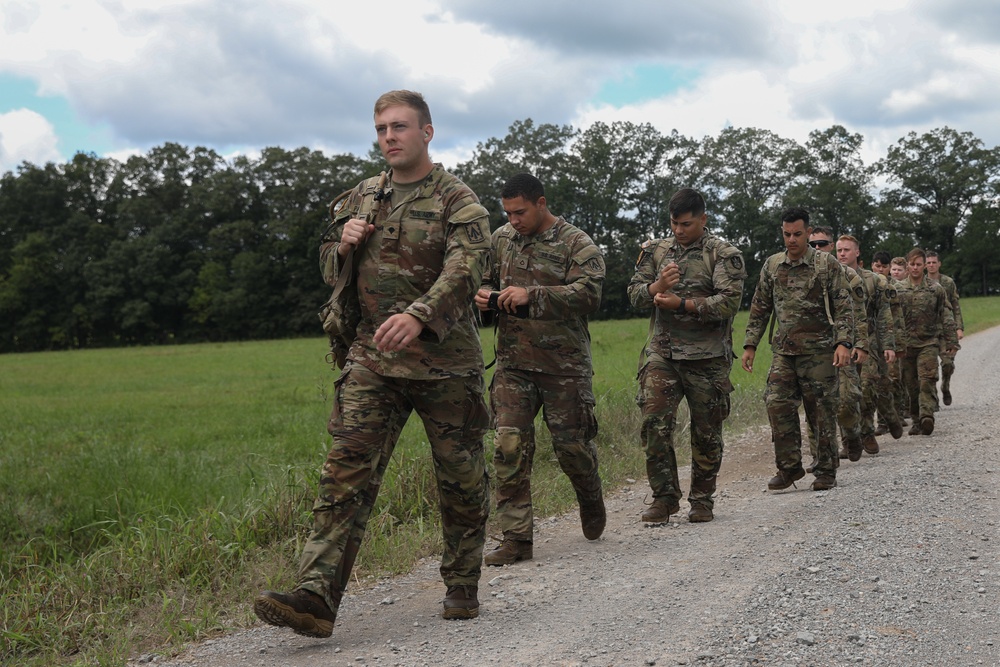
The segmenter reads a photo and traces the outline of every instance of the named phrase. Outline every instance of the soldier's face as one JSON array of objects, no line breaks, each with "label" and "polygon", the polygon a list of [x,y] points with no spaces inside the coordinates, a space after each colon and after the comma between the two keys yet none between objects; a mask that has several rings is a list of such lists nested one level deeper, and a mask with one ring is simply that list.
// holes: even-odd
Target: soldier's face
[{"label": "soldier's face", "polygon": [[813,247],[813,248],[822,252],[832,252],[834,249],[832,242],[829,236],[823,233],[811,233],[809,237],[809,245]]},{"label": "soldier's face", "polygon": [[908,262],[908,267],[909,277],[913,280],[920,280],[924,274],[925,266],[925,260],[921,257],[917,256]]},{"label": "soldier's face", "polygon": [[883,264],[878,261],[873,261],[872,266],[872,271],[886,277],[890,277],[890,266]]},{"label": "soldier's face", "polygon": [[404,178],[421,175],[412,173],[418,171],[427,163],[427,145],[433,135],[433,129],[430,124],[420,127],[418,112],[410,107],[402,105],[388,107],[375,115],[375,126],[380,149],[384,157],[397,176]]},{"label": "soldier's face", "polygon": [[802,219],[791,222],[782,222],[782,233],[785,247],[789,258],[795,260],[800,258],[805,254],[808,244],[809,234],[811,230]]},{"label": "soldier's face", "polygon": [[905,277],[906,273],[906,266],[899,264],[892,264],[890,268],[890,273],[892,277],[896,280],[901,280]]},{"label": "soldier's face", "polygon": [[940,269],[940,261],[938,257],[928,257],[926,260],[926,267],[928,275],[937,275]]},{"label": "soldier's face", "polygon": [[698,216],[693,216],[690,212],[682,214],[677,218],[671,217],[670,223],[673,234],[679,243],[683,246],[687,246],[696,241],[702,237],[707,220],[707,215],[704,213]]},{"label": "soldier's face", "polygon": [[860,253],[858,248],[853,242],[845,240],[838,240],[836,247],[838,260],[842,264],[854,268],[857,266],[857,261]]},{"label": "soldier's face", "polygon": [[502,205],[510,223],[518,233],[524,236],[530,236],[539,231],[546,219],[545,197],[540,197],[538,201],[533,203],[528,201],[522,196],[502,200]]}]

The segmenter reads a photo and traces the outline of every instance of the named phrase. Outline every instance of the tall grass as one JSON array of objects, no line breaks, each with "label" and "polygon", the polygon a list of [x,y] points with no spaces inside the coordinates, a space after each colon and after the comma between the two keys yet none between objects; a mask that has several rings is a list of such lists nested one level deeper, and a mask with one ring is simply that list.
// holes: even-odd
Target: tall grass
[{"label": "tall grass", "polygon": [[[86,351],[0,356],[0,663],[30,667],[55,664],[122,665],[132,654],[170,651],[181,643],[244,625],[252,620],[248,599],[258,588],[285,588],[293,583],[297,554],[311,524],[310,510],[320,467],[329,444],[325,429],[334,376],[323,360],[323,341],[305,340]],[[436,489],[426,440],[419,420],[411,419],[395,452],[355,571],[358,580],[407,570],[417,558],[440,551]],[[638,434],[640,415],[634,402],[636,363],[648,330],[646,319],[592,323],[601,471],[608,489],[645,474]],[[532,486],[536,512],[542,516],[564,511],[575,503],[572,489],[553,456],[547,431],[541,425]],[[727,427],[734,431],[763,420],[762,391],[770,354],[761,347],[752,376],[734,366],[733,412]],[[968,332],[1000,321],[1000,298],[963,300]],[[678,416],[678,452],[682,462],[689,456],[687,416]],[[735,325],[736,350],[740,350],[746,314]],[[492,331],[484,331],[483,350],[492,359]]]}]

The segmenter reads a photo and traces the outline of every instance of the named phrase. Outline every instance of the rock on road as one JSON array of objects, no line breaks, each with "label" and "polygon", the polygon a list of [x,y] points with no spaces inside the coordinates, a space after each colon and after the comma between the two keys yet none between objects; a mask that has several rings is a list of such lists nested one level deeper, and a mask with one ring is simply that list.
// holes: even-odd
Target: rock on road
[{"label": "rock on road", "polygon": [[583,539],[575,513],[538,522],[533,560],[501,568],[485,568],[480,586],[481,617],[470,621],[443,621],[439,616],[444,589],[433,561],[422,562],[409,574],[348,593],[332,638],[318,641],[262,625],[194,645],[172,659],[148,656],[135,660],[173,667],[331,667],[335,665],[532,665],[840,666],[933,666],[1000,665],[1000,510],[1000,327],[965,338],[957,360],[953,406],[941,407],[933,436],[879,437],[882,453],[840,466],[837,489],[824,492],[809,491],[810,475],[785,492],[766,492],[766,481],[773,473],[773,457],[767,428],[728,438],[714,522],[689,525],[684,504],[674,523],[649,528],[638,521],[647,489],[643,479],[608,496],[609,524],[604,536],[594,543]]}]

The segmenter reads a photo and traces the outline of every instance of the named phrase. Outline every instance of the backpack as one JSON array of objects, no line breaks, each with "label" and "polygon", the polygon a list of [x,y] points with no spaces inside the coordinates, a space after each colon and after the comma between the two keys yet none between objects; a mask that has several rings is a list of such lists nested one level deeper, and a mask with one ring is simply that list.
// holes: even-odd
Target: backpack
[{"label": "backpack", "polygon": [[[335,286],[330,297],[321,307],[318,316],[329,339],[330,351],[327,356],[327,361],[341,369],[345,366],[348,352],[356,337],[357,327],[361,319],[361,307],[356,289],[348,289],[355,277],[355,256],[361,246],[356,246],[342,261]],[[352,217],[363,216],[368,224],[373,224],[380,208],[375,202],[381,203],[385,197],[386,172],[382,172],[378,177],[369,178],[364,182],[362,190],[362,200],[357,210],[351,212]],[[329,206],[332,226],[341,217],[354,190],[352,189],[338,195]]]},{"label": "backpack", "polygon": [[[831,326],[835,326],[831,308],[826,276],[829,266],[828,262],[814,261],[813,265],[816,278],[820,283],[823,294],[823,301],[828,321]],[[765,268],[770,275],[774,273],[783,260],[783,253],[777,253],[768,258]],[[773,304],[770,318],[768,336],[768,343],[771,344],[773,339],[773,332],[776,319],[776,313]]]}]

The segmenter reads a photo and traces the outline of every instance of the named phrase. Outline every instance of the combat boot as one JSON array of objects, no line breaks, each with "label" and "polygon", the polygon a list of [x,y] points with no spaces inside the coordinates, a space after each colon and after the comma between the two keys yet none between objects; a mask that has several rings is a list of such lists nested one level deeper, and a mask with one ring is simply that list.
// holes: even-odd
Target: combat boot
[{"label": "combat boot", "polygon": [[805,472],[800,466],[799,468],[788,470],[778,470],[776,475],[769,480],[768,485],[768,489],[773,490],[782,490],[794,485],[795,481],[805,476]]},{"label": "combat boot", "polygon": [[915,435],[922,435],[922,430],[919,424],[915,420],[913,424],[908,431],[908,435],[914,436]]},{"label": "combat boot", "polygon": [[713,510],[703,503],[699,503],[692,503],[688,515],[689,522],[694,523],[709,522],[714,519],[714,515]]},{"label": "combat boot", "polygon": [[457,585],[448,587],[443,603],[442,618],[448,620],[477,618],[479,614],[478,587],[469,585]]},{"label": "combat boot", "polygon": [[690,505],[688,516],[689,522],[694,523],[708,522],[714,520],[712,496],[716,489],[716,476],[698,480],[692,479],[688,498]]},{"label": "combat boot", "polygon": [[945,406],[950,406],[952,403],[952,395],[950,391],[950,387],[946,385],[942,387],[942,399]]},{"label": "combat boot", "polygon": [[587,540],[595,540],[600,537],[606,527],[606,510],[604,502],[600,478],[596,474],[586,479],[572,479],[574,489],[578,502],[582,531]]},{"label": "combat boot", "polygon": [[336,616],[330,609],[322,597],[304,589],[297,589],[290,593],[263,591],[254,601],[254,612],[264,622],[274,626],[291,628],[296,634],[323,639],[331,636]]},{"label": "combat boot", "polygon": [[864,451],[872,455],[878,454],[880,450],[879,444],[873,435],[868,435],[863,438],[862,443]]},{"label": "combat boot", "polygon": [[663,523],[669,520],[670,516],[679,512],[680,507],[679,500],[669,497],[664,496],[655,498],[652,504],[642,513],[641,520],[647,523]]},{"label": "combat boot", "polygon": [[528,541],[505,537],[500,545],[485,555],[484,562],[487,566],[500,566],[512,564],[519,561],[532,559],[532,553],[533,547],[532,542]]},{"label": "combat boot", "polygon": [[602,497],[598,497],[596,500],[581,502],[579,510],[583,534],[589,540],[596,540],[600,537],[604,530],[606,525],[606,508]]},{"label": "combat boot", "polygon": [[924,417],[920,419],[920,428],[923,435],[930,435],[934,432],[935,421],[933,417]]},{"label": "combat boot", "polygon": [[[889,433],[891,434],[892,438],[897,440],[901,438],[903,434],[903,429],[904,423],[900,421],[896,421],[889,425]],[[880,434],[876,431],[875,436]]]},{"label": "combat boot", "polygon": [[812,485],[812,490],[817,491],[829,490],[834,488],[838,485],[835,477],[831,475],[821,475],[816,477]]},{"label": "combat boot", "polygon": [[[845,438],[845,444],[848,455],[847,458],[853,462],[860,460],[863,449],[863,444],[860,438],[857,437]],[[845,458],[842,455],[841,458]]]},{"label": "combat boot", "polygon": [[890,432],[890,427],[885,423],[879,423],[879,424],[873,433],[877,436],[886,434]]}]

